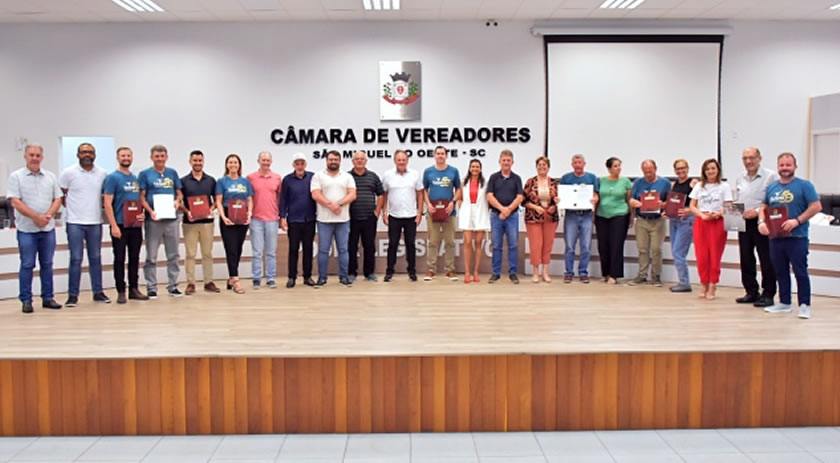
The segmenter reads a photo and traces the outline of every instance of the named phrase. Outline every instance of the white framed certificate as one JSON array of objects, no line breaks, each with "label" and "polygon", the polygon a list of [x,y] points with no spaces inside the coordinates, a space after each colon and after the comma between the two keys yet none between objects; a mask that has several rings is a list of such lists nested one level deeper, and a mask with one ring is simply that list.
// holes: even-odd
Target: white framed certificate
[{"label": "white framed certificate", "polygon": [[158,220],[163,219],[173,219],[177,218],[174,202],[175,202],[175,197],[171,194],[153,194],[152,199],[153,209]]},{"label": "white framed certificate", "polygon": [[594,195],[594,189],[593,185],[584,184],[572,185],[567,185],[557,184],[558,200],[557,209],[582,210],[593,210],[593,205],[591,201]]},{"label": "white framed certificate", "polygon": [[745,232],[746,228],[745,221],[743,217],[745,206],[743,203],[732,203],[729,205],[724,207],[724,212],[723,216],[724,222],[724,226],[727,231],[732,231]]}]

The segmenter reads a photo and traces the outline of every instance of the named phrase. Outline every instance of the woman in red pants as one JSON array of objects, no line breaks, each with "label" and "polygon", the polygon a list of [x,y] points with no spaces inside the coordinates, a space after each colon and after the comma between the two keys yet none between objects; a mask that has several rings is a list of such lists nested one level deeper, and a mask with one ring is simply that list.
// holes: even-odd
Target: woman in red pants
[{"label": "woman in red pants", "polygon": [[731,203],[733,198],[730,186],[725,182],[721,181],[722,174],[719,162],[715,159],[707,159],[701,167],[702,180],[695,185],[689,196],[691,200],[690,207],[693,214],[699,219],[695,221],[693,232],[696,259],[698,271],[703,289],[699,297],[711,300],[715,298],[716,286],[719,281],[721,269],[721,263],[727,235],[723,221],[724,207]]}]

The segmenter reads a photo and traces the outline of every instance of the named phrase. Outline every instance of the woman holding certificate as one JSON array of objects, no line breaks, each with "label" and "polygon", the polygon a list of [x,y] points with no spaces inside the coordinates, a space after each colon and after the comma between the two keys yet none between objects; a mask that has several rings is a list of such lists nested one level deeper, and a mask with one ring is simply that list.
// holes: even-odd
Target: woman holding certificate
[{"label": "woman holding certificate", "polygon": [[677,178],[672,184],[672,188],[666,200],[665,212],[669,219],[669,226],[671,249],[679,281],[677,285],[670,287],[670,292],[691,292],[687,255],[692,243],[692,236],[695,217],[690,208],[690,193],[699,181],[689,177],[689,166],[686,159],[677,159],[673,165]]},{"label": "woman holding certificate", "polygon": [[525,223],[528,235],[530,258],[533,269],[532,283],[540,283],[540,278],[547,283],[552,282],[549,274],[549,267],[555,232],[558,226],[559,218],[556,202],[558,195],[557,186],[548,175],[551,161],[545,156],[539,156],[536,161],[537,175],[527,180],[524,186],[525,199],[523,204],[525,208]]},{"label": "woman holding certificate", "polygon": [[220,226],[229,274],[227,289],[232,289],[238,294],[243,294],[244,290],[239,282],[238,269],[243,245],[248,231],[253,209],[253,189],[247,179],[241,176],[241,160],[237,154],[229,154],[225,161],[225,175],[217,180],[215,192],[215,202],[221,221]]},{"label": "woman holding certificate", "polygon": [[691,200],[690,206],[692,213],[699,219],[694,223],[693,234],[698,271],[703,289],[699,297],[711,300],[715,298],[716,288],[721,270],[721,262],[727,235],[723,222],[724,208],[733,201],[732,191],[729,185],[721,180],[722,174],[719,162],[715,159],[708,159],[703,164],[701,169],[702,179],[692,190],[689,196]]}]

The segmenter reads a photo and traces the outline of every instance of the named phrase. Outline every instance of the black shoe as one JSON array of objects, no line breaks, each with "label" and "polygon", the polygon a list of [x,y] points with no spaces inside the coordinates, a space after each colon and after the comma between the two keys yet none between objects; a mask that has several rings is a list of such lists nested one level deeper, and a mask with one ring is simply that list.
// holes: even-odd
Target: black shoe
[{"label": "black shoe", "polygon": [[520,282],[517,275],[515,274],[510,274],[509,277],[510,281],[514,284],[519,284]]},{"label": "black shoe", "polygon": [[95,302],[108,304],[112,302],[111,301],[107,296],[105,293],[97,293],[93,295],[93,301]]},{"label": "black shoe", "polygon": [[349,278],[345,276],[346,277],[340,278],[339,283],[347,287],[352,287],[353,283]]},{"label": "black shoe", "polygon": [[742,304],[749,303],[754,303],[758,301],[760,297],[756,294],[747,294],[747,295],[737,298],[736,299],[736,303]]},{"label": "black shoe", "polygon": [[182,292],[181,292],[176,288],[173,289],[168,291],[169,296],[172,297],[179,298],[184,296]]},{"label": "black shoe", "polygon": [[31,302],[23,302],[22,305],[22,312],[25,313],[32,313],[34,309],[33,310],[33,306]]},{"label": "black shoe", "polygon": [[313,287],[317,285],[316,282],[310,277],[308,277],[304,279],[303,284],[307,286]]},{"label": "black shoe", "polygon": [[494,274],[489,278],[488,283],[491,284],[495,283],[500,280],[500,275],[496,274]]},{"label": "black shoe", "polygon": [[314,288],[319,288],[327,284],[327,279],[325,278],[319,278],[317,282],[314,284]]},{"label": "black shoe", "polygon": [[760,296],[757,301],[752,305],[755,307],[760,307],[758,308],[768,307],[774,305],[774,301],[773,297],[764,296]]},{"label": "black shoe", "polygon": [[61,309],[62,305],[58,304],[54,299],[44,299],[42,303],[42,308],[49,309]]},{"label": "black shoe", "polygon": [[296,279],[290,278],[287,280],[286,287],[287,288],[291,288],[295,287],[296,281]]},{"label": "black shoe", "polygon": [[119,292],[116,300],[117,304],[126,304],[127,302],[126,292]]},{"label": "black shoe", "polygon": [[153,289],[151,289],[147,291],[147,297],[150,299],[157,299],[158,297],[157,291]]},{"label": "black shoe", "polygon": [[64,305],[67,307],[76,307],[78,303],[78,296],[68,296],[68,298]]},{"label": "black shoe", "polygon": [[384,282],[391,282],[392,278],[393,278],[393,274],[387,273],[386,274],[384,278]]},{"label": "black shoe", "polygon": [[409,277],[410,281],[414,282],[418,281],[418,277],[417,277],[416,273],[411,273],[413,274],[409,274]]},{"label": "black shoe", "polygon": [[145,301],[150,299],[150,297],[141,293],[138,288],[130,288],[128,294],[128,299],[133,300],[141,300]]}]

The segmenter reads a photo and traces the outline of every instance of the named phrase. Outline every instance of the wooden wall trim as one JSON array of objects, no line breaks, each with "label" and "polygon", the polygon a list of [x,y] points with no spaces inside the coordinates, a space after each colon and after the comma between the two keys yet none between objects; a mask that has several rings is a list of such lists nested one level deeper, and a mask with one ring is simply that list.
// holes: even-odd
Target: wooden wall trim
[{"label": "wooden wall trim", "polygon": [[681,353],[607,353],[603,354],[329,358],[189,358],[85,360],[0,360],[0,436],[29,436],[290,433],[323,433],[507,431],[813,426],[840,426],[840,351],[823,352]]}]

